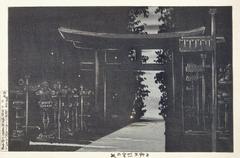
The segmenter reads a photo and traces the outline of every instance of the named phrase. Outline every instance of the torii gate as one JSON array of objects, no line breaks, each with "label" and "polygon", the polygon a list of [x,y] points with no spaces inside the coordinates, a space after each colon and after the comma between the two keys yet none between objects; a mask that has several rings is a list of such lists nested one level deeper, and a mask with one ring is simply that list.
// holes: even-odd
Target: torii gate
[{"label": "torii gate", "polygon": [[[205,31],[205,27],[202,27],[191,30],[177,32],[154,34],[123,34],[103,33],[89,32],[61,27],[58,29],[63,39],[73,44],[75,48],[92,50],[95,55],[94,63],[90,65],[85,63],[85,65],[88,69],[94,66],[95,76],[95,108],[98,109],[99,97],[99,66],[100,68],[99,57],[99,53],[105,53],[106,57],[106,50],[111,50],[122,49],[125,47],[137,48],[138,50],[145,49],[157,49],[161,48],[161,45],[172,43],[179,47],[179,51],[175,51],[172,58],[171,83],[172,83],[171,88],[172,101],[170,101],[172,105],[171,111],[175,114],[172,114],[177,117],[176,109],[178,109],[176,104],[181,103],[183,108],[183,83],[176,80],[176,77],[181,77],[182,81],[184,77],[183,53],[196,52],[201,53],[203,65],[196,69],[205,69],[205,62],[206,54],[211,54],[211,92],[212,96],[211,105],[212,118],[211,127],[211,137],[212,151],[216,151],[216,121],[217,117],[216,115],[217,107],[216,98],[217,94],[216,55],[216,44],[224,41],[224,38],[220,37],[216,37],[215,15],[216,11],[215,9],[210,9],[211,21],[211,36],[204,36]],[[144,64],[140,63],[134,64],[111,64],[105,63],[104,67],[109,69],[130,70],[164,70],[165,66],[158,64]],[[106,120],[106,78],[104,75],[104,102],[103,104],[104,112],[103,116]],[[137,57],[141,57],[141,51],[137,51]],[[194,70],[194,68],[190,68],[190,71],[202,71],[200,70]],[[176,97],[179,92],[182,96],[182,97]],[[181,84],[179,87],[176,83]],[[204,99],[205,95],[206,94],[202,94]],[[182,130],[184,130],[184,122]]]}]

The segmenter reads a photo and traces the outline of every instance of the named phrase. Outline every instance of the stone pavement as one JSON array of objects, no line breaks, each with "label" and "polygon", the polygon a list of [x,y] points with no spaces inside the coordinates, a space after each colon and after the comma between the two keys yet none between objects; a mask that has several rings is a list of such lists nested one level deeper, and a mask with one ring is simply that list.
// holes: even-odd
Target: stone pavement
[{"label": "stone pavement", "polygon": [[141,152],[139,151],[148,152],[164,152],[165,150],[165,134],[164,136],[165,128],[165,123],[163,119],[159,118],[148,118],[144,117],[141,121],[130,124],[127,126],[99,139],[95,141],[90,144],[83,147],[76,151],[85,152],[119,152],[123,151],[128,152]]}]

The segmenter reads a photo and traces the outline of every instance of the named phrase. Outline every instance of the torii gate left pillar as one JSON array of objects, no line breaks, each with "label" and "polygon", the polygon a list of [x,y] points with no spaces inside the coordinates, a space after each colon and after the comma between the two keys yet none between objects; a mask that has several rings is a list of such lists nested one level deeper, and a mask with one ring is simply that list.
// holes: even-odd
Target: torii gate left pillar
[{"label": "torii gate left pillar", "polygon": [[[94,85],[94,107],[95,111],[99,117],[100,118],[102,118],[102,111],[103,113],[103,121],[106,122],[106,116],[107,118],[106,109],[107,104],[106,102],[107,92],[106,94],[107,89],[106,91],[107,84],[106,79],[106,71],[104,68],[103,72],[99,72],[103,70],[100,69],[100,53],[105,50],[99,49],[95,49],[94,52],[94,72],[95,76]],[[103,83],[103,96],[100,93],[100,82]],[[100,78],[100,74],[102,74],[102,80]],[[103,104],[102,102],[101,96],[102,97],[103,97]],[[102,104],[103,106],[103,111],[101,110],[102,108]],[[103,80],[103,82],[101,81]],[[101,108],[100,107],[101,105]]]}]

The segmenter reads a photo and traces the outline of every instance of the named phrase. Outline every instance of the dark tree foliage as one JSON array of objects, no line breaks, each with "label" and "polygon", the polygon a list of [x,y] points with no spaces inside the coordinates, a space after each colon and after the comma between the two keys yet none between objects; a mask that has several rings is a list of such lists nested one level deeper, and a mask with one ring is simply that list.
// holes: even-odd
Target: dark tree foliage
[{"label": "dark tree foliage", "polygon": [[141,21],[136,18],[140,16],[141,15],[143,15],[146,19],[149,16],[148,7],[133,7],[129,9],[128,15],[129,19],[128,26],[128,31],[132,32],[133,33],[146,33],[142,31],[145,29],[144,28],[144,25],[138,26],[139,25]]},{"label": "dark tree foliage", "polygon": [[[174,30],[175,25],[174,24],[173,13],[174,9],[173,8],[165,7],[158,7],[155,11],[155,13],[159,15],[158,22],[159,20],[159,29],[158,33],[166,32],[170,32]],[[156,73],[155,77],[155,83],[159,84],[159,89],[162,95],[161,95],[159,103],[160,107],[159,106],[160,113],[158,114],[162,115],[166,120],[167,115],[168,103],[167,84],[167,76],[166,72],[163,71],[163,72]],[[156,63],[163,64],[167,64],[171,61],[171,57],[172,51],[170,48],[163,48],[157,51],[156,50],[157,58],[155,61]]]},{"label": "dark tree foliage", "polygon": [[157,62],[155,63],[164,64],[168,64],[171,60],[171,56],[172,52],[171,49],[165,48],[163,48],[155,52],[157,55],[157,59],[153,61]]},{"label": "dark tree foliage", "polygon": [[138,72],[136,75],[136,81],[137,83],[135,96],[134,105],[135,119],[139,119],[142,115],[143,116],[146,111],[145,109],[142,109],[147,106],[144,104],[145,97],[147,97],[150,91],[147,88],[148,86],[142,83],[146,78],[145,78],[142,76],[146,73],[142,72]]},{"label": "dark tree foliage", "polygon": [[228,82],[232,81],[232,65],[230,64],[226,65],[220,65],[218,69],[218,81],[219,83]]},{"label": "dark tree foliage", "polygon": [[159,15],[158,21],[160,22],[159,29],[158,33],[167,32],[173,31],[175,27],[173,18],[172,14],[173,14],[174,9],[170,7],[158,7],[155,11],[155,13]]},{"label": "dark tree foliage", "polygon": [[[132,114],[135,120],[137,120],[141,117],[143,116],[146,111],[146,110],[143,108],[147,106],[144,103],[145,97],[149,95],[147,94],[150,92],[147,88],[147,85],[146,85],[142,83],[146,78],[143,77],[144,73],[145,72],[137,72],[136,75],[136,81],[135,98],[133,104]],[[128,15],[129,17],[128,30],[133,33],[140,34],[146,34],[146,32],[144,32],[144,25],[139,25],[141,21],[136,18],[141,15],[142,15],[147,18],[149,14],[148,9],[148,7],[134,7],[129,9],[129,13]],[[131,62],[135,62],[136,60],[136,50],[133,49],[129,51],[129,58]],[[148,59],[148,57],[146,56],[142,56],[141,59],[142,62],[146,62]]]},{"label": "dark tree foliage", "polygon": [[167,104],[168,99],[167,95],[168,97],[167,90],[167,79],[166,72],[159,72],[158,74],[157,72],[154,78],[155,78],[155,83],[158,84],[159,84],[159,89],[162,95],[161,95],[159,103],[160,107],[159,108],[160,112],[159,114],[163,116],[164,120],[167,116],[167,109],[168,105]]}]

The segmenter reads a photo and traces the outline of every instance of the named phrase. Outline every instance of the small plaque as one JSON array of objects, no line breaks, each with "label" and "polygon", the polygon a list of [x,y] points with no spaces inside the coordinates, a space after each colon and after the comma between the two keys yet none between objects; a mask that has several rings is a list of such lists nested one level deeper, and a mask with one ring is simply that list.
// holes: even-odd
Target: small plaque
[{"label": "small plaque", "polygon": [[39,104],[41,108],[47,108],[52,107],[52,101],[39,101]]},{"label": "small plaque", "polygon": [[193,37],[183,37],[180,39],[179,40],[179,51],[182,52],[198,52],[209,51],[213,51],[213,41],[211,37],[209,36],[197,36]]},{"label": "small plaque", "polygon": [[205,67],[204,67],[201,65],[194,64],[188,63],[185,67],[185,71],[188,72],[192,73],[195,72],[204,72],[205,71]]}]

